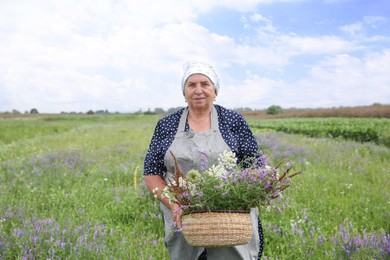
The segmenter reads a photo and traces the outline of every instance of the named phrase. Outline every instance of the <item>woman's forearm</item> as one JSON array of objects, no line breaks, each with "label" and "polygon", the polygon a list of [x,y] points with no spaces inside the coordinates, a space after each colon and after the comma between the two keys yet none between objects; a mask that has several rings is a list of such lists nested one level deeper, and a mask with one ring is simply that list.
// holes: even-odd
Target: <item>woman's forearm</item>
[{"label": "woman's forearm", "polygon": [[162,190],[166,187],[166,182],[162,179],[160,175],[145,175],[144,177],[145,183],[149,191],[160,201],[172,212],[173,221],[175,222],[178,227],[181,227],[181,216],[182,212],[180,207],[177,203],[173,202],[171,203],[168,198],[162,197],[161,194]]},{"label": "woman's forearm", "polygon": [[166,183],[162,178],[160,175],[145,175],[144,177],[145,183],[149,191],[160,201],[169,209],[171,209],[172,206],[167,198],[162,198],[161,194],[162,190],[166,187]]}]

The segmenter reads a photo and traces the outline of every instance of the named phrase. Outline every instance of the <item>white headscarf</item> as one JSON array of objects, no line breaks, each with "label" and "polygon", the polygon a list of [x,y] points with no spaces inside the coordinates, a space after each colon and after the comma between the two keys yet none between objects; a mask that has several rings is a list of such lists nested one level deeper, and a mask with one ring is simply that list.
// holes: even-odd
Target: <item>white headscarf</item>
[{"label": "white headscarf", "polygon": [[212,65],[203,62],[197,61],[188,61],[190,62],[186,62],[183,66],[184,72],[181,83],[183,94],[184,96],[185,84],[188,78],[189,77],[194,74],[202,74],[206,76],[211,80],[214,85],[214,87],[216,94],[218,94],[220,86],[220,82],[215,70]]}]

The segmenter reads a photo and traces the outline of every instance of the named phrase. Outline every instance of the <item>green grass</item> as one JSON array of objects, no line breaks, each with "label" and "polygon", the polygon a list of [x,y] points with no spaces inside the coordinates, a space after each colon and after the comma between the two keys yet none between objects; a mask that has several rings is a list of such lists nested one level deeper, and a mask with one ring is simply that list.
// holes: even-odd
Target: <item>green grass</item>
[{"label": "green grass", "polygon": [[371,142],[384,145],[390,148],[390,120],[386,118],[334,118],[328,117],[330,118],[292,118],[274,119],[252,120],[249,123],[251,127],[262,129],[270,129],[282,132],[306,135],[312,137],[321,137],[340,138],[362,142]]},{"label": "green grass", "polygon": [[[15,131],[14,139],[1,147],[0,190],[0,242],[0,258],[13,259],[28,256],[40,258],[52,257],[91,258],[101,257],[144,258],[166,255],[162,239],[163,229],[157,205],[142,186],[142,164],[157,118],[140,116],[117,116],[101,117],[97,116],[71,117],[56,119],[38,118],[28,119],[27,125],[19,119],[0,122],[15,128],[29,128],[30,134],[21,136],[21,131]],[[49,121],[51,127],[64,129],[64,131],[46,131],[43,126]]]},{"label": "green grass", "polygon": [[[265,153],[272,155],[275,161],[285,157],[293,159],[297,162],[296,169],[304,169],[304,175],[294,178],[295,186],[285,191],[285,197],[279,201],[282,212],[275,211],[267,212],[262,210],[262,218],[267,230],[266,240],[265,255],[272,256],[286,256],[283,258],[298,259],[306,258],[319,259],[327,258],[332,259],[335,251],[338,259],[346,256],[341,247],[346,245],[342,243],[340,226],[353,224],[348,243],[359,236],[363,237],[365,232],[372,234],[376,232],[380,234],[387,234],[387,243],[390,243],[390,229],[389,193],[390,177],[389,173],[390,165],[388,160],[390,153],[388,148],[375,145],[339,140],[310,138],[278,133],[262,133],[260,143]],[[372,258],[380,252],[371,253],[371,248],[360,248],[361,252],[352,252],[353,258]],[[337,239],[341,241],[335,244],[332,240]]]},{"label": "green grass", "polygon": [[[151,115],[65,116],[0,120],[0,245],[0,259],[36,258],[41,259],[107,259],[169,259],[164,244],[163,224],[157,201],[147,192],[142,182],[142,170],[143,162],[158,116]],[[254,128],[263,152],[275,163],[284,157],[296,161],[296,169],[304,169],[304,174],[295,178],[293,187],[286,190],[284,197],[277,201],[277,208],[268,211],[261,209],[265,238],[264,259],[373,259],[387,259],[390,253],[381,253],[386,241],[390,244],[390,201],[388,188],[390,184],[390,149],[376,144],[325,138],[313,138]],[[377,247],[369,243],[378,238]],[[357,243],[359,236],[366,246]]]}]

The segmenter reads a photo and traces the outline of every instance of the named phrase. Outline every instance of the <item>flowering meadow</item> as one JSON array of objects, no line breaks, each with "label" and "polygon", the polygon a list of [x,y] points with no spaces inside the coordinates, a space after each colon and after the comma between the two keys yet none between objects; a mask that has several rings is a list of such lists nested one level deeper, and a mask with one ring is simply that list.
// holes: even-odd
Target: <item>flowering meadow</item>
[{"label": "flowering meadow", "polygon": [[[142,162],[159,115],[51,115],[31,118],[0,119],[0,259],[169,259],[164,244],[162,219],[156,200],[145,188],[142,181]],[[283,196],[274,201],[274,208],[260,208],[265,237],[263,259],[390,259],[390,150],[387,146],[328,138],[314,138],[266,130],[254,129],[261,150],[273,164],[285,158],[295,161],[297,169],[305,171],[300,177],[295,179],[291,188],[286,189]]]}]

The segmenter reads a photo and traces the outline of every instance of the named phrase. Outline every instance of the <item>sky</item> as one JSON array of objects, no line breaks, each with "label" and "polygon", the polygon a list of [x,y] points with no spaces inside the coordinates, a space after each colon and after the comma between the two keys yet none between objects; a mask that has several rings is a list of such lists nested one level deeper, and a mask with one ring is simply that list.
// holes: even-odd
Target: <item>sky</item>
[{"label": "sky", "polygon": [[374,103],[390,104],[390,2],[386,0],[190,0],[56,0],[0,0],[0,112],[16,110],[23,113],[34,108],[41,113],[82,112],[101,110],[113,112],[133,112],[186,106],[181,90],[182,65],[188,60],[199,60],[213,64],[221,80],[221,87],[215,103],[228,108],[241,108],[264,109],[274,104],[286,108],[320,108],[370,105]]}]

